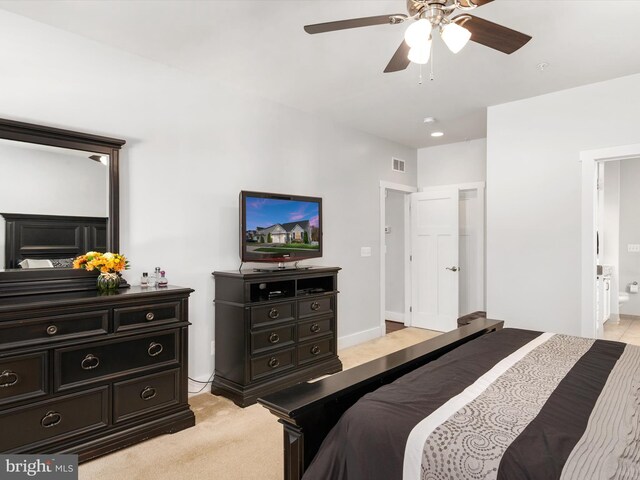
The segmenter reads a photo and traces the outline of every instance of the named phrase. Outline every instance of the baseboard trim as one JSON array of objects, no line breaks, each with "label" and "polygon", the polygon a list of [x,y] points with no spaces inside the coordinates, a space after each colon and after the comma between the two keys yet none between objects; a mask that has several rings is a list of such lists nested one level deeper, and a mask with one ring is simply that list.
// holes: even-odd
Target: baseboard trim
[{"label": "baseboard trim", "polygon": [[[188,378],[188,396],[190,397],[201,394],[201,393],[210,392],[211,386],[211,381],[213,377],[212,373],[206,374],[195,377],[194,380],[199,381],[196,382]],[[206,382],[210,382],[208,384],[198,382]]]},{"label": "baseboard trim", "polygon": [[381,336],[381,327],[377,327],[372,329],[366,330],[352,334],[343,336],[338,338],[338,350],[342,349],[357,345],[364,342],[377,338]]},{"label": "baseboard trim", "polygon": [[399,322],[404,324],[405,322],[405,317],[404,313],[390,311],[386,311],[385,314],[385,319],[391,321]]}]

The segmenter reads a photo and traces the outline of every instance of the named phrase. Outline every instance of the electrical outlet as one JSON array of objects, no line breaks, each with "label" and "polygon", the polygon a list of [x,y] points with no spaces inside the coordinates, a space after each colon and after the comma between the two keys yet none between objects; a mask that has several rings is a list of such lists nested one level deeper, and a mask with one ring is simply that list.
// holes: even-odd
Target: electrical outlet
[{"label": "electrical outlet", "polygon": [[628,253],[640,253],[640,244],[628,244]]},{"label": "electrical outlet", "polygon": [[213,341],[211,341],[210,352],[211,350],[211,354],[213,357],[215,350],[215,342]]}]

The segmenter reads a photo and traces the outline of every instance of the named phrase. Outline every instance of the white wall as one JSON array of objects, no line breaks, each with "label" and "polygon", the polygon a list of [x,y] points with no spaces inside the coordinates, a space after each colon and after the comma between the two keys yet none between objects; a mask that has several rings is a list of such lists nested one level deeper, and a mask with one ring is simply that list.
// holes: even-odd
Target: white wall
[{"label": "white wall", "polygon": [[388,189],[385,205],[386,226],[390,227],[390,232],[385,234],[386,249],[385,264],[385,302],[387,315],[385,319],[404,322],[405,302],[405,284],[404,260],[405,240],[404,209],[405,193]]},{"label": "white wall", "polygon": [[640,142],[640,131],[636,125],[640,108],[640,74],[488,108],[487,147],[487,314],[492,318],[504,319],[507,326],[576,334],[580,334],[581,294],[581,168],[578,155],[581,151]]},{"label": "white wall", "polygon": [[469,141],[418,149],[418,187],[425,187],[465,183],[482,182],[486,181],[486,139],[478,139]]},{"label": "white wall", "polygon": [[619,268],[620,222],[620,162],[616,161],[602,162],[603,178],[600,179],[602,188],[598,192],[602,194],[602,217],[599,230],[600,252],[600,264],[613,266],[610,291],[611,297],[611,314],[619,314],[618,297],[620,272]]},{"label": "white wall", "polygon": [[[616,295],[615,300],[617,305],[617,291],[624,291],[629,292],[628,285],[634,281],[640,283],[640,253],[628,251],[628,244],[640,244],[640,159],[631,159],[618,162],[606,162],[619,164],[620,174],[619,246],[620,284],[620,290],[613,290]],[[629,293],[630,300],[620,308],[621,313],[640,316],[640,294]]]},{"label": "white wall", "polygon": [[[0,105],[2,117],[123,138],[128,141],[122,152],[122,248],[133,268],[126,276],[136,284],[142,271],[149,271],[158,265],[166,270],[170,283],[195,288],[190,304],[191,322],[190,375],[206,379],[214,367],[209,345],[213,337],[213,269],[238,269],[238,194],[241,189],[323,196],[325,257],[315,263],[341,266],[338,333],[346,344],[379,335],[379,303],[371,300],[379,291],[379,180],[416,185],[416,151],[226,87],[191,77],[181,72],[5,12],[0,12],[0,43],[12,46],[2,51]],[[407,174],[391,172],[391,156],[406,159]],[[372,246],[372,257],[360,257],[360,246]]]}]

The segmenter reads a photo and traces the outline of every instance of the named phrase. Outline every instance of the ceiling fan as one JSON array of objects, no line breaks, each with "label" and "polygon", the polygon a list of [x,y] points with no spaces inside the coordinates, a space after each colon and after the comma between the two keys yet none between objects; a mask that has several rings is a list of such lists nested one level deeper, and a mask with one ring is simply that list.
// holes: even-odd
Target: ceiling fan
[{"label": "ceiling fan", "polygon": [[[313,34],[375,25],[398,24],[410,19],[414,21],[406,30],[404,40],[391,59],[384,71],[386,73],[400,71],[406,69],[410,63],[427,64],[430,58],[433,32],[439,31],[444,42],[453,53],[458,53],[470,40],[507,54],[515,52],[527,43],[533,37],[469,14],[468,11],[492,2],[494,0],[406,0],[408,14],[393,14],[351,19],[304,26],[306,33]],[[453,15],[458,10],[462,11],[461,15]]]}]

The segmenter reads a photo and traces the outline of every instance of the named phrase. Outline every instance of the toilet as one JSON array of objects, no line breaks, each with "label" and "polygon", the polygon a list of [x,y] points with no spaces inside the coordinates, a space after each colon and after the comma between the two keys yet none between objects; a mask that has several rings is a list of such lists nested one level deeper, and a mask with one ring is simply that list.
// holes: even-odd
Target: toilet
[{"label": "toilet", "polygon": [[619,292],[618,299],[619,306],[629,301],[630,298],[628,293],[626,292]]}]

